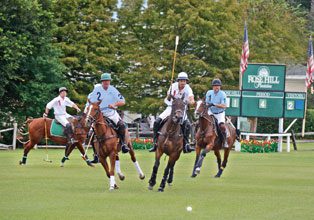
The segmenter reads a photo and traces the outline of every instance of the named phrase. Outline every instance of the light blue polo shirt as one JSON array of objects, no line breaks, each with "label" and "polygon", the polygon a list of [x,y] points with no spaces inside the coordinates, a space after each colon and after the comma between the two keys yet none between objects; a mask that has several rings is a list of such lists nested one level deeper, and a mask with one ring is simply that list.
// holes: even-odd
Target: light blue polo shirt
[{"label": "light blue polo shirt", "polygon": [[104,89],[101,84],[96,84],[94,87],[93,91],[88,95],[89,100],[93,103],[96,102],[101,101],[100,106],[102,113],[107,115],[113,113],[114,113],[115,110],[107,107],[109,106],[107,105],[113,104],[119,101],[125,101],[124,97],[121,94],[116,88],[110,85],[107,90]]},{"label": "light blue polo shirt", "polygon": [[[216,93],[215,94],[214,90],[209,90],[206,94],[206,100],[205,100],[207,104],[211,103],[216,104],[226,104],[226,95],[224,91],[220,90]],[[211,112],[215,114],[221,113],[225,111],[225,109],[213,106],[211,107],[210,108]]]}]

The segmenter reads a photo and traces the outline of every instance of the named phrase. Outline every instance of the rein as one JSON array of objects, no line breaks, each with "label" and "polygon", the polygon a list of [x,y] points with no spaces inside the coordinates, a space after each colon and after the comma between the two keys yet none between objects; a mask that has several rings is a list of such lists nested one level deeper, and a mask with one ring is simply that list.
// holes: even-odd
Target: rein
[{"label": "rein", "polygon": [[[209,122],[209,124],[212,124],[213,125],[213,129],[216,135],[217,136],[218,136],[216,124],[214,118],[214,116],[212,115],[208,115],[207,111],[208,109],[206,106],[200,115],[199,118],[199,123],[202,118]],[[208,130],[209,126],[205,126],[207,127],[202,131],[201,132],[202,135],[206,134]]]},{"label": "rein", "polygon": [[98,110],[96,110],[96,113],[94,117],[90,115],[86,116],[92,121],[90,122],[96,126],[99,125],[103,127],[104,127],[103,132],[104,133],[100,136],[97,136],[97,133],[96,136],[97,140],[100,142],[104,142],[109,139],[115,138],[118,136],[116,135],[106,136],[107,130],[108,132],[109,125],[105,122],[104,121],[103,117],[99,113],[101,112]]}]

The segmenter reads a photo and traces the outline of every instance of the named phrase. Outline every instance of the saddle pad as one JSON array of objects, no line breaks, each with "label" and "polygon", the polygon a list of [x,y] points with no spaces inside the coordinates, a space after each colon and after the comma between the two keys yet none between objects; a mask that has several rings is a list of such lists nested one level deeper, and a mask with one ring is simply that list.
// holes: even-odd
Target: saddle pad
[{"label": "saddle pad", "polygon": [[63,126],[54,119],[53,119],[50,129],[50,134],[53,136],[61,137],[65,137],[64,133],[64,129]]}]

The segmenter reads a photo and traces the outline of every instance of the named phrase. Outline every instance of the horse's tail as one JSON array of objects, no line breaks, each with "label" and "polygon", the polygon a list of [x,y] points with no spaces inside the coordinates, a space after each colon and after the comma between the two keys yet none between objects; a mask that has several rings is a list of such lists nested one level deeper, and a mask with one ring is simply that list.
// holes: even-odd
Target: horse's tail
[{"label": "horse's tail", "polygon": [[17,139],[20,143],[25,144],[29,142],[28,136],[29,134],[28,130],[28,126],[33,120],[33,118],[28,118],[25,122],[24,121],[22,125],[18,130]]},{"label": "horse's tail", "polygon": [[236,140],[240,142],[241,140],[241,131],[238,129],[236,129]]}]

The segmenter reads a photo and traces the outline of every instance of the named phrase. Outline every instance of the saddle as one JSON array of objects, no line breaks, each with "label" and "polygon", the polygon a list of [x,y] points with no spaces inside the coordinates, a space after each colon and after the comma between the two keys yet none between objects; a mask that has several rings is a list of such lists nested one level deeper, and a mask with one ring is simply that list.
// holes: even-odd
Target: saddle
[{"label": "saddle", "polygon": [[51,125],[50,130],[50,134],[53,136],[60,137],[64,138],[65,137],[64,132],[64,128],[57,120],[53,119]]},{"label": "saddle", "polygon": [[110,119],[111,118],[104,117],[106,124],[117,132],[118,128],[118,126],[114,124],[116,123],[112,122],[114,121]]}]

